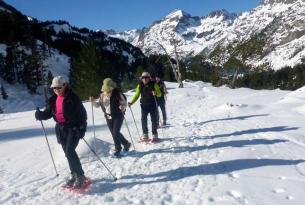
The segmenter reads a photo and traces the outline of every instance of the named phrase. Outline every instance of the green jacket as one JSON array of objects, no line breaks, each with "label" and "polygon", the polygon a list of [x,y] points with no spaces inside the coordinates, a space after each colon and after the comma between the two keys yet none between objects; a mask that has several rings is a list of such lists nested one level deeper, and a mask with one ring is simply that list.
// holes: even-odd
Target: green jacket
[{"label": "green jacket", "polygon": [[152,91],[155,91],[156,95],[156,97],[161,97],[162,94],[159,85],[156,83],[154,83],[150,81],[150,82],[145,85],[141,82],[141,83],[137,85],[135,94],[132,99],[131,102],[133,104],[137,101],[141,94],[141,100],[140,100],[142,104],[144,104],[155,103],[155,99],[153,95],[152,96]]}]

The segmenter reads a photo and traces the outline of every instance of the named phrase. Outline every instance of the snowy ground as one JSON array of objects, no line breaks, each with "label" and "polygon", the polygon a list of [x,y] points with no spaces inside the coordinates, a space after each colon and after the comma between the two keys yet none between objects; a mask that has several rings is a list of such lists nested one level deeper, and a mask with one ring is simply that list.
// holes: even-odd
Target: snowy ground
[{"label": "snowy ground", "polygon": [[[44,122],[60,176],[56,178],[40,123],[34,120],[34,111],[5,114],[0,116],[0,204],[157,204],[190,204],[229,205],[233,204],[266,205],[304,205],[305,195],[305,124],[305,87],[293,92],[276,90],[272,91],[256,91],[248,89],[238,89],[232,90],[225,87],[216,88],[200,82],[188,83],[184,89],[174,89],[175,84],[170,84],[167,105],[170,127],[158,131],[162,141],[154,145],[143,145],[135,142],[136,152],[120,159],[115,159],[110,156],[109,152],[113,145],[100,108],[94,110],[95,116],[97,140],[96,145],[101,158],[119,179],[115,183],[107,172],[89,151],[84,142],[80,142],[78,149],[86,174],[94,182],[89,192],[84,195],[69,193],[61,190],[60,186],[69,175],[67,163],[60,146],[56,143],[53,120]],[[90,104],[86,103],[89,127],[85,137],[94,146]],[[129,110],[126,117],[135,141],[139,139]],[[140,129],[140,110],[138,102],[132,107]],[[129,139],[125,124],[121,132]]]}]

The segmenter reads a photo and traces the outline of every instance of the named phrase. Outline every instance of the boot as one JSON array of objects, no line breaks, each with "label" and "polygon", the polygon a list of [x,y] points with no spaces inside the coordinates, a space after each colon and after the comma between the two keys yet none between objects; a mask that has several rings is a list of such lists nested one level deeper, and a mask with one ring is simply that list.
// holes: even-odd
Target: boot
[{"label": "boot", "polygon": [[131,143],[129,142],[125,145],[124,146],[123,151],[128,152],[131,146]]},{"label": "boot", "polygon": [[115,149],[113,153],[114,156],[118,158],[120,157],[120,151],[122,150],[117,150]]},{"label": "boot", "polygon": [[83,174],[81,175],[77,175],[76,179],[74,183],[74,186],[73,187],[77,189],[81,188],[84,184],[86,180],[86,178]]},{"label": "boot", "polygon": [[71,178],[62,186],[65,187],[70,188],[68,187],[73,187],[74,184],[76,180],[77,174],[76,173],[72,173],[71,176]]}]

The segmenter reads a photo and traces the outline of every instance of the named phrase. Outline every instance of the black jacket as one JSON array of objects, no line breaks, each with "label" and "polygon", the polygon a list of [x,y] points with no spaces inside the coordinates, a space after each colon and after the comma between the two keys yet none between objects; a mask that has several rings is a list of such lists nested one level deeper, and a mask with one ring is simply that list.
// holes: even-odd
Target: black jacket
[{"label": "black jacket", "polygon": [[[114,90],[113,88],[112,94],[110,98],[110,112],[111,112],[110,116],[113,118],[122,118],[124,114],[120,109],[119,107],[120,105],[120,98],[122,94],[126,101],[126,97],[121,90],[122,89],[116,88]],[[102,109],[105,114],[105,116],[107,115],[106,110],[102,103],[100,104]]]},{"label": "black jacket", "polygon": [[142,81],[140,84],[140,88],[141,98],[140,100],[141,104],[146,105],[150,105],[155,104],[155,98],[152,94],[152,91],[154,91],[154,82],[150,81],[148,84],[144,85]]},{"label": "black jacket", "polygon": [[[68,89],[65,94],[63,104],[63,114],[65,119],[65,123],[64,124],[66,127],[87,129],[86,128],[87,124],[87,114],[85,109],[80,99],[72,90]],[[57,121],[55,114],[55,109],[57,96],[55,94],[49,98],[48,103],[45,110],[39,113],[39,116],[40,120],[46,120],[51,118],[52,116],[55,121]]]}]

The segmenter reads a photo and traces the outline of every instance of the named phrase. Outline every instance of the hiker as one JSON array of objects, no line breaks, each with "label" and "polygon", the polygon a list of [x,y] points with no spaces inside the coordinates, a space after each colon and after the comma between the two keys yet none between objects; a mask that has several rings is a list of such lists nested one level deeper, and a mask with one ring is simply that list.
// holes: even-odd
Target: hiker
[{"label": "hiker", "polygon": [[91,96],[89,101],[93,102],[94,107],[101,107],[105,115],[106,121],[110,131],[112,135],[115,146],[115,148],[113,152],[114,156],[119,157],[123,145],[123,151],[128,152],[130,148],[131,143],[127,141],[120,131],[124,118],[125,110],[126,112],[127,103],[126,98],[122,92],[122,90],[116,86],[115,82],[109,78],[105,78],[101,90],[102,92],[98,100],[96,102]]},{"label": "hiker", "polygon": [[[141,82],[137,85],[136,90],[136,92],[132,99],[128,104],[128,106],[132,106],[137,100],[140,96],[141,95],[140,103],[141,107],[141,120],[143,135],[141,139],[141,141],[146,142],[150,141],[152,142],[156,142],[159,140],[157,131],[158,117],[157,105],[156,96],[159,97],[161,96],[161,92],[159,86],[151,81],[151,77],[149,73],[147,72],[143,72],[141,76]],[[150,114],[151,119],[152,123],[152,139],[150,140],[148,136],[148,132],[147,119],[148,114]]]},{"label": "hiker", "polygon": [[79,140],[85,136],[87,125],[87,114],[85,109],[80,99],[71,89],[68,83],[63,76],[55,76],[52,81],[51,87],[54,93],[48,100],[46,107],[44,111],[40,111],[38,108],[35,114],[35,118],[38,120],[47,120],[52,117],[56,121],[55,130],[58,143],[62,145],[63,150],[68,161],[69,166],[71,173],[71,177],[64,186],[74,188],[80,188],[84,185],[86,178],[80,162],[80,160],[75,150],[79,142]]},{"label": "hiker", "polygon": [[[157,97],[157,102],[159,107],[160,107],[162,114],[163,121],[161,125],[159,126],[166,126],[167,124],[166,105],[165,107],[166,101],[166,95],[168,94],[166,86],[164,82],[164,80],[163,82],[157,74],[156,76],[152,76],[153,82],[155,82],[160,88],[161,93],[161,97]],[[159,121],[159,112],[158,114],[158,123]]]}]

